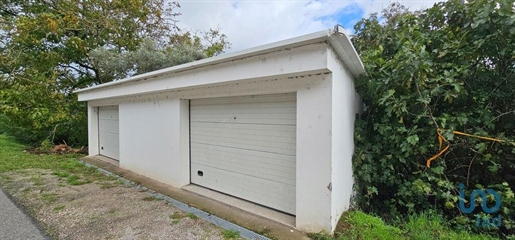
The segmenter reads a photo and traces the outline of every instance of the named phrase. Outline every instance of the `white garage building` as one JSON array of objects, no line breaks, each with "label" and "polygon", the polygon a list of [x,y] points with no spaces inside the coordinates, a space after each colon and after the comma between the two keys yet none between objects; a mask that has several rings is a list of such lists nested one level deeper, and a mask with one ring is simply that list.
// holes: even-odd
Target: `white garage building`
[{"label": "white garage building", "polygon": [[79,100],[88,102],[89,156],[103,155],[117,161],[120,167],[178,188],[193,184],[270,208],[295,217],[295,227],[307,232],[333,231],[341,214],[349,208],[353,184],[352,167],[354,120],[361,107],[352,79],[365,72],[363,66],[351,43],[341,27],[254,48],[197,61],[83,89],[77,91]]}]

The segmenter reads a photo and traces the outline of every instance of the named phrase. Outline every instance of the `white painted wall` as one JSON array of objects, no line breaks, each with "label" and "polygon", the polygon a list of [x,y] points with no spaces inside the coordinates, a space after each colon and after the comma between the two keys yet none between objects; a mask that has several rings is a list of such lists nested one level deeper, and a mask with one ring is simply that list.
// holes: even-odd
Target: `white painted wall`
[{"label": "white painted wall", "polygon": [[189,104],[189,100],[180,99],[179,102],[179,134],[180,132],[179,141],[179,149],[180,151],[178,160],[171,158],[174,166],[177,166],[174,172],[177,174],[175,178],[173,176],[172,179],[176,184],[176,186],[184,186],[190,183],[190,123]]},{"label": "white painted wall", "polygon": [[331,232],[335,229],[337,223],[343,212],[349,209],[353,190],[353,182],[354,184],[352,165],[352,158],[354,151],[354,125],[355,115],[359,110],[359,99],[356,93],[353,79],[343,65],[336,54],[332,50],[328,52],[328,66],[332,73],[332,138],[331,142],[332,148],[331,157],[332,161],[331,176],[332,187],[331,222]]},{"label": "white painted wall", "polygon": [[88,116],[88,155],[90,156],[94,156],[99,154],[99,144],[98,117],[98,107],[93,104],[94,103],[88,102],[88,108],[87,112]]},{"label": "white painted wall", "polygon": [[119,105],[120,147],[120,167],[152,178],[175,187],[181,187],[189,182],[189,158],[185,158],[185,152],[189,151],[186,145],[180,143],[188,140],[187,136],[189,132],[187,127],[184,123],[187,119],[188,114],[187,109],[187,103],[176,98],[160,98],[149,95],[147,100],[143,101],[124,102]]},{"label": "white painted wall", "polygon": [[331,116],[332,112],[331,95],[331,74],[320,76],[320,81],[315,82],[308,86],[298,90],[297,95],[297,175],[296,181],[297,193],[296,227],[304,231],[311,232],[317,232],[321,230],[331,231],[331,192],[328,187],[331,182]]}]

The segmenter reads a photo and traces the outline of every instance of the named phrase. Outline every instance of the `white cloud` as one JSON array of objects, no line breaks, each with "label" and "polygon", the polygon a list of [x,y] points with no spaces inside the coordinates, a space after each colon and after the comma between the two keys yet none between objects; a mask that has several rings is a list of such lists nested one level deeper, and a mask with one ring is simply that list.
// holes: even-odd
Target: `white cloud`
[{"label": "white cloud", "polygon": [[[202,1],[198,0],[180,1],[181,8],[178,10],[183,14],[179,18],[179,26],[185,28],[193,30],[207,30],[211,28],[221,27],[223,33],[227,35],[232,47],[231,51],[239,50],[323,30],[333,27],[337,22],[340,14],[350,14],[354,11],[361,13],[359,18],[387,7],[391,1],[383,0],[366,0],[340,1],[330,0],[308,1],[282,0],[278,1],[268,0],[208,0]],[[432,6],[435,0],[425,1],[399,1],[403,4],[413,10]]]},{"label": "white cloud", "polygon": [[387,0],[371,0],[369,1],[357,1],[360,6],[364,9],[365,16],[367,16],[372,13],[376,12],[380,12],[383,9],[387,7],[393,2],[398,2],[405,6],[406,7],[411,10],[418,10],[426,8],[432,7],[434,3],[444,0],[399,0],[395,1]]}]

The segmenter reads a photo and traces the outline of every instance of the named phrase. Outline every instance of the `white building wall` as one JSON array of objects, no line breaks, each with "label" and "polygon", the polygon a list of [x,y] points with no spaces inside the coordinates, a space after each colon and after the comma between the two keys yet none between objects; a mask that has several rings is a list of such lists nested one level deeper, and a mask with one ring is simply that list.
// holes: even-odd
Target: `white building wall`
[{"label": "white building wall", "polygon": [[90,102],[88,102],[88,108],[87,112],[88,116],[88,155],[90,156],[94,156],[99,154],[99,142],[98,119],[99,121],[98,114],[98,108],[95,106]]},{"label": "white building wall", "polygon": [[354,151],[354,123],[356,112],[358,111],[359,99],[356,93],[353,79],[341,63],[334,52],[329,51],[328,56],[328,66],[332,72],[332,154],[331,152],[332,163],[331,180],[332,184],[331,225],[331,231],[335,229],[337,223],[343,212],[349,209],[352,195],[354,182],[352,166],[352,159]]},{"label": "white building wall", "polygon": [[179,142],[179,150],[180,150],[178,163],[175,161],[173,162],[178,164],[175,173],[177,174],[175,178],[172,177],[177,186],[184,186],[190,183],[190,127],[189,100],[185,100],[181,99],[179,102],[179,127],[180,131]]},{"label": "white building wall", "polygon": [[322,230],[331,231],[331,192],[330,187],[331,181],[331,129],[332,125],[331,80],[331,74],[322,75],[322,80],[298,90],[297,95],[297,166],[296,171],[297,175],[296,182],[297,189],[296,196],[297,201],[296,218],[296,227],[301,230],[309,232],[317,232]]},{"label": "white building wall", "polygon": [[189,182],[189,158],[185,158],[185,152],[189,151],[186,145],[182,144],[183,141],[188,141],[189,137],[184,135],[189,135],[188,127],[184,123],[188,115],[186,102],[180,100],[176,98],[172,98],[149,96],[147,100],[143,101],[133,101],[120,103],[119,107],[120,145],[120,167],[151,178],[175,187],[181,187]]}]

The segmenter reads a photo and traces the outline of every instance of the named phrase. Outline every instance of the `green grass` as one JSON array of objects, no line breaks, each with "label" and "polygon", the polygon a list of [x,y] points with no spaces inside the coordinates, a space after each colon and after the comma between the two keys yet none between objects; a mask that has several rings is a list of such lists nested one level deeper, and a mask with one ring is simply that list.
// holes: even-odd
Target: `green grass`
[{"label": "green grass", "polygon": [[118,186],[117,184],[109,182],[102,182],[100,183],[99,184],[100,188],[103,189],[107,189],[112,188]]},{"label": "green grass", "polygon": [[56,212],[58,212],[65,208],[65,206],[63,205],[60,205],[56,206],[53,210]]},{"label": "green grass", "polygon": [[199,219],[198,218],[198,217],[192,213],[187,213],[186,216],[187,217],[193,220]]},{"label": "green grass", "polygon": [[232,230],[227,230],[227,229],[222,231],[222,235],[224,239],[238,239],[240,237],[240,233],[238,231]]},{"label": "green grass", "polygon": [[[51,170],[53,175],[65,180],[70,185],[80,185],[90,183],[97,180],[109,180],[110,178],[100,173],[94,168],[88,168],[77,160],[81,157],[85,155],[77,154],[33,154],[23,151],[27,148],[24,145],[17,143],[11,138],[0,133],[0,174],[3,173],[17,170],[31,172],[27,169],[42,169]],[[44,185],[44,180],[39,176],[32,176],[31,180],[35,186]],[[4,176],[3,180],[7,180]]]},{"label": "green grass", "polygon": [[68,173],[75,173],[87,171],[87,167],[76,160],[84,155],[79,154],[65,154],[61,155],[53,154],[31,154],[23,151],[27,148],[23,145],[17,143],[8,136],[0,134],[0,173],[24,169],[50,169],[57,173],[65,174]]},{"label": "green grass", "polygon": [[397,224],[397,226],[388,225],[380,218],[366,214],[360,211],[351,211],[345,213],[340,220],[335,231],[334,236],[330,235],[325,232],[307,234],[313,239],[318,240],[331,240],[335,239],[339,240],[354,239],[376,239],[395,240],[399,239],[427,240],[439,239],[458,240],[472,240],[495,239],[485,235],[477,235],[462,231],[456,231],[452,229],[442,217],[436,214],[425,213],[409,217],[407,221]]},{"label": "green grass", "polygon": [[92,180],[82,179],[78,176],[74,174],[73,174],[69,176],[68,176],[66,180],[71,185],[81,185],[92,182],[90,181]]},{"label": "green grass", "polygon": [[[382,219],[364,213],[359,211],[353,212],[348,212],[343,215],[337,228],[335,231],[336,239],[403,239],[403,235],[401,230],[393,226],[388,225],[384,223]],[[317,239],[334,239],[332,238],[322,237]]]},{"label": "green grass", "polygon": [[70,173],[66,172],[53,172],[53,175],[57,176],[61,178],[65,178],[70,176]]},{"label": "green grass", "polygon": [[183,216],[182,214],[178,212],[174,212],[171,216],[170,214],[170,218],[175,220],[180,219],[184,218],[183,217]]},{"label": "green grass", "polygon": [[170,218],[172,219],[172,224],[176,224],[180,222],[184,217],[180,212],[174,212],[171,216],[170,214]]},{"label": "green grass", "polygon": [[41,197],[44,202],[48,203],[52,203],[56,201],[57,199],[57,194],[41,194]]},{"label": "green grass", "polygon": [[31,182],[36,186],[40,186],[44,184],[43,179],[41,177],[37,176],[33,176],[32,178],[31,176]]},{"label": "green grass", "polygon": [[156,198],[153,196],[147,196],[142,199],[144,201],[158,201],[161,199]]},{"label": "green grass", "polygon": [[437,214],[424,213],[414,216],[410,216],[408,221],[403,225],[406,235],[410,239],[417,239],[421,240],[430,239],[462,239],[466,240],[495,239],[495,238],[485,235],[477,235],[473,234],[463,231],[459,231],[451,230],[450,226],[443,217]]}]

